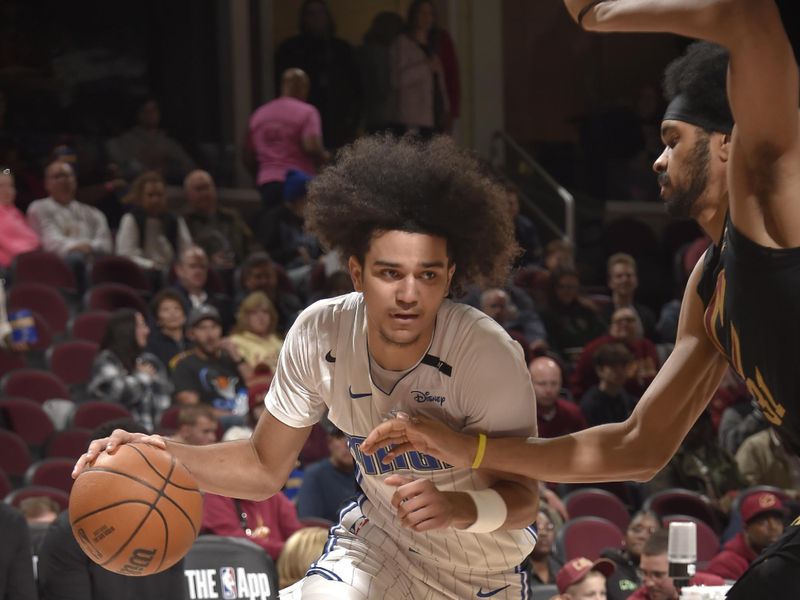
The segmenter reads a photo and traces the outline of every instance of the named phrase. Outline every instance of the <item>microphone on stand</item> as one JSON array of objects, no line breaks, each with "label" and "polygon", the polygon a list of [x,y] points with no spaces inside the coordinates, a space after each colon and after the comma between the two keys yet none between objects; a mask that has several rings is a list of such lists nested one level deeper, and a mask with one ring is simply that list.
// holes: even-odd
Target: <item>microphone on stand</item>
[{"label": "microphone on stand", "polygon": [[672,522],[669,527],[668,548],[668,575],[673,579],[675,587],[679,590],[684,586],[688,585],[689,581],[696,573],[697,550],[697,542],[696,525],[692,522]]}]

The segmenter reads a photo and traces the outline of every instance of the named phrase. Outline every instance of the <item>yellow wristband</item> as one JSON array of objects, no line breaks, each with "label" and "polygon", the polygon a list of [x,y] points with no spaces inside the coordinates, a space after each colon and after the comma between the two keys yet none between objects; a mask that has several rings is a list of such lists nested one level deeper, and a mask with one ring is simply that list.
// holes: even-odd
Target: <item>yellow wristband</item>
[{"label": "yellow wristband", "polygon": [[478,469],[482,463],[485,453],[487,441],[487,436],[483,433],[478,433],[478,446],[475,457],[472,464],[472,469]]}]

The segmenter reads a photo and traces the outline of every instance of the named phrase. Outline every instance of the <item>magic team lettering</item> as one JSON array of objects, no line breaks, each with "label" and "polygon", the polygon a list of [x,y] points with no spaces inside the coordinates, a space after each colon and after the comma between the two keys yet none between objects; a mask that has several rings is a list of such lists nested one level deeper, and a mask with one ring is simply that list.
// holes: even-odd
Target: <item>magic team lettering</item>
[{"label": "magic team lettering", "polygon": [[364,455],[360,450],[360,446],[366,438],[355,436],[348,436],[348,445],[351,452],[362,473],[366,475],[382,475],[397,471],[409,470],[430,472],[431,471],[439,471],[453,468],[452,466],[439,460],[432,456],[414,451],[407,452],[395,458],[389,464],[385,464],[381,461],[388,453],[387,449],[381,448],[372,456]]}]

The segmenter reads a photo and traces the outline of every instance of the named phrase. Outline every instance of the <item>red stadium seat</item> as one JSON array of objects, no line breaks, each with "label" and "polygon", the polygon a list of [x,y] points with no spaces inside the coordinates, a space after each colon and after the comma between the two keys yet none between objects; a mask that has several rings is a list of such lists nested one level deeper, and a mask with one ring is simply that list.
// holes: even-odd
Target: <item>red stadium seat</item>
[{"label": "red stadium seat", "polygon": [[0,400],[0,410],[5,416],[11,431],[17,433],[30,447],[42,448],[53,433],[54,429],[53,423],[38,402],[27,399],[16,398]]},{"label": "red stadium seat", "polygon": [[142,294],[148,294],[152,292],[152,285],[145,271],[131,259],[125,256],[117,255],[105,255],[95,260],[90,273],[90,284],[94,286],[105,283],[115,283],[125,285]]},{"label": "red stadium seat", "polygon": [[24,359],[24,355],[13,352],[9,350],[0,349],[0,377],[14,370],[22,369],[26,367],[26,363]]},{"label": "red stadium seat", "polygon": [[25,441],[16,433],[2,429],[0,429],[0,448],[2,448],[2,452],[0,452],[0,467],[8,476],[15,485],[21,483],[23,477],[31,462],[31,456]]},{"label": "red stadium seat", "polygon": [[7,307],[9,312],[24,309],[28,309],[34,311],[43,317],[50,327],[53,333],[60,334],[64,332],[70,315],[66,302],[58,290],[46,284],[34,282],[15,283],[8,292]]},{"label": "red stadium seat", "polygon": [[694,517],[686,515],[666,515],[662,520],[664,527],[669,529],[669,524],[673,522],[692,522],[696,524],[697,538],[697,561],[708,563],[713,557],[717,555],[720,549],[720,539],[711,527],[703,521]]},{"label": "red stadium seat", "polygon": [[133,288],[123,284],[113,283],[103,283],[92,287],[87,291],[84,302],[86,309],[93,310],[98,310],[113,311],[120,308],[130,308],[136,310],[144,315],[147,315],[147,307],[144,301]]},{"label": "red stadium seat", "polygon": [[46,447],[45,456],[48,458],[68,458],[76,460],[85,452],[92,438],[92,430],[81,428],[71,428],[63,431],[58,431],[54,433]]},{"label": "red stadium seat", "polygon": [[613,523],[605,519],[597,517],[579,517],[567,521],[558,533],[556,539],[555,551],[565,562],[574,558],[583,556],[595,561],[604,549],[608,548],[621,549],[624,537],[623,532]]},{"label": "red stadium seat", "polygon": [[630,519],[630,515],[624,503],[615,495],[605,490],[597,488],[581,488],[569,493],[563,500],[570,518],[585,516],[594,516],[604,518],[612,522],[623,531],[627,529]]},{"label": "red stadium seat", "polygon": [[46,371],[35,369],[23,369],[7,374],[0,383],[0,387],[4,395],[28,398],[41,403],[54,398],[69,398],[69,391],[61,379],[55,375]]},{"label": "red stadium seat", "polygon": [[100,344],[105,333],[111,312],[104,310],[90,310],[77,315],[70,323],[69,328],[72,338],[76,339],[85,340]]},{"label": "red stadium seat", "polygon": [[707,523],[718,535],[721,531],[721,526],[716,513],[709,499],[704,495],[688,490],[680,488],[671,488],[653,494],[646,499],[643,505],[644,509],[653,511],[662,518],[668,515],[680,514],[694,517]]},{"label": "red stadium seat", "polygon": [[40,250],[17,255],[12,264],[12,279],[15,283],[30,282],[40,283],[49,285],[71,294],[76,294],[77,287],[73,271],[56,253]]},{"label": "red stadium seat", "polygon": [[68,385],[87,384],[90,380],[92,365],[99,348],[96,343],[82,340],[74,340],[56,344],[48,349],[46,356],[48,365],[51,371],[62,379],[64,383]]},{"label": "red stadium seat", "polygon": [[173,405],[164,411],[161,416],[159,424],[159,429],[174,431],[178,430],[178,417],[181,409],[181,405]]},{"label": "red stadium seat", "polygon": [[89,401],[78,405],[73,416],[72,427],[79,428],[84,428],[93,430],[103,424],[113,420],[124,418],[132,418],[130,412],[121,405],[108,402],[96,401]]},{"label": "red stadium seat", "polygon": [[52,499],[57,502],[62,510],[67,510],[69,502],[69,495],[61,489],[44,486],[27,486],[20,489],[13,491],[5,497],[5,502],[19,508],[20,503],[27,498],[38,497],[44,496]]},{"label": "red stadium seat", "polygon": [[43,362],[31,360],[40,356],[51,346],[54,335],[53,331],[48,321],[36,311],[31,311],[34,321],[37,333],[37,341],[29,346],[32,352],[28,352],[27,359],[30,365],[43,366]]},{"label": "red stadium seat", "polygon": [[65,492],[69,493],[72,487],[74,481],[71,476],[75,461],[69,458],[49,458],[33,463],[26,472],[24,478],[25,485],[32,486],[44,486],[59,489]]},{"label": "red stadium seat", "polygon": [[4,498],[11,492],[12,486],[10,481],[7,475],[4,470],[0,469],[0,498]]}]

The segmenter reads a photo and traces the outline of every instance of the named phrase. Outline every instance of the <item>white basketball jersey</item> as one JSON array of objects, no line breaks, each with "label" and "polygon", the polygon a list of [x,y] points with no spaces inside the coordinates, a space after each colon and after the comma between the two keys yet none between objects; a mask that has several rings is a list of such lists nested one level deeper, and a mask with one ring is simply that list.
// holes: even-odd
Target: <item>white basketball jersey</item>
[{"label": "white basketball jersey", "polygon": [[501,531],[488,534],[465,533],[455,529],[418,534],[401,526],[390,501],[395,489],[382,480],[395,473],[418,479],[431,479],[440,491],[484,490],[497,480],[489,472],[453,467],[425,454],[409,452],[385,466],[380,459],[382,455],[366,456],[359,449],[362,440],[394,409],[438,419],[456,430],[486,433],[491,437],[511,436],[522,437],[536,435],[536,414],[534,394],[521,347],[496,322],[472,307],[445,300],[437,314],[434,334],[429,349],[414,368],[388,390],[382,390],[372,381],[367,343],[367,324],[363,297],[359,292],[315,303],[303,312],[286,337],[273,382],[265,400],[267,411],[292,428],[310,426],[328,409],[330,421],[347,434],[355,461],[357,482],[367,497],[362,510],[367,519],[417,556],[458,570],[491,571],[514,569],[531,551],[536,540],[532,529]]}]

